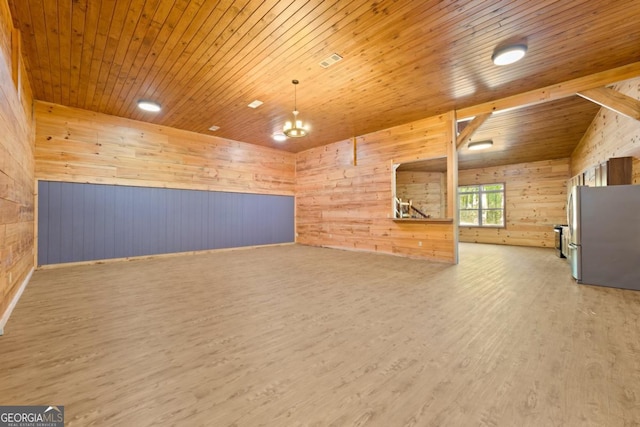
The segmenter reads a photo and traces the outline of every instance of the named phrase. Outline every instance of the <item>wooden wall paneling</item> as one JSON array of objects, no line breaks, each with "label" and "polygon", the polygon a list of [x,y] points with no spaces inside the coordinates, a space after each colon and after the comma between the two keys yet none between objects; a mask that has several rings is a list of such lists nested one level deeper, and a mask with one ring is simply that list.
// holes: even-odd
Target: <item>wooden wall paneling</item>
[{"label": "wooden wall paneling", "polygon": [[459,171],[459,185],[481,184],[505,182],[505,194],[506,228],[459,227],[460,241],[471,242],[546,247],[553,247],[554,243],[553,225],[566,223],[567,182],[570,178],[569,169],[569,159],[547,161]]},{"label": "wooden wall paneling", "polygon": [[445,128],[445,140],[447,156],[447,208],[446,210],[447,216],[453,220],[452,230],[453,256],[453,262],[457,264],[459,261],[459,249],[458,202],[457,191],[459,180],[459,161],[457,145],[457,112],[451,111],[448,115],[448,122]]},{"label": "wooden wall paneling", "polygon": [[[20,57],[20,52],[15,53],[16,43],[11,15],[6,0],[0,0],[0,136],[0,214],[0,335],[7,320],[11,308],[15,303],[15,299],[33,269],[34,203],[34,171],[33,146],[34,142],[33,121],[31,106],[32,98],[31,89],[24,70],[24,64]],[[19,78],[15,79],[16,69]]]},{"label": "wooden wall paneling", "polygon": [[[640,154],[640,121],[622,115],[602,107],[580,142],[571,155],[571,175],[574,176],[585,172],[598,164],[606,162],[609,158],[630,156],[634,158],[633,165],[633,175],[637,177]],[[640,77],[617,83],[611,87],[616,91],[640,101]]]},{"label": "wooden wall paneling", "polygon": [[[24,32],[22,32],[21,41],[21,49],[22,63],[25,64],[29,77],[25,77],[30,81],[28,85],[34,92],[43,93],[41,72],[39,68],[29,66],[28,56],[26,54],[25,49],[25,45],[28,44],[31,39],[24,38]],[[9,10],[13,13],[12,16],[14,23],[23,22],[27,28],[32,29],[31,18],[28,10],[19,7],[17,10]],[[28,36],[31,36],[31,31]]]},{"label": "wooden wall paneling", "polygon": [[446,141],[447,136],[453,138],[452,132],[446,129],[454,125],[453,113],[426,119],[378,132],[357,137],[358,165],[353,165],[352,140],[346,140],[298,153],[296,164],[296,224],[299,243],[320,246],[391,253],[408,256],[454,262],[454,229],[452,223],[425,223],[415,224],[397,223],[392,220],[392,164],[447,155],[447,144],[452,144],[455,150],[455,140]]},{"label": "wooden wall paneling", "polygon": [[396,196],[406,201],[412,199],[412,205],[422,212],[435,218],[446,217],[446,174],[435,172],[396,171]]},{"label": "wooden wall paneling", "polygon": [[295,155],[287,152],[131,120],[43,102],[36,102],[36,178],[45,180],[206,190],[293,195],[295,176]]}]

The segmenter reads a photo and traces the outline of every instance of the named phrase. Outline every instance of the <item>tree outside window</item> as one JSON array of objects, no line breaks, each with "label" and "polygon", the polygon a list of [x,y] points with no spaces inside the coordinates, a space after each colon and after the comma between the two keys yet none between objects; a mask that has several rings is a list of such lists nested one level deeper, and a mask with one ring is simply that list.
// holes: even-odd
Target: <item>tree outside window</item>
[{"label": "tree outside window", "polygon": [[505,199],[504,183],[495,183],[493,184],[485,184],[461,186],[458,188],[459,226],[484,227],[505,227],[505,217],[504,213]]}]

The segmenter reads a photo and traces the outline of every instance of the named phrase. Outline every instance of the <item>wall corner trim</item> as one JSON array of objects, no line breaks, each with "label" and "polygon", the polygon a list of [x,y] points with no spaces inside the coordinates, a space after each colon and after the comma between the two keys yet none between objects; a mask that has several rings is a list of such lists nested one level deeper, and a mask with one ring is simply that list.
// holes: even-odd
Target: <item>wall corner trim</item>
[{"label": "wall corner trim", "polygon": [[4,335],[4,328],[7,323],[12,312],[20,298],[31,278],[35,268],[31,268],[31,269],[15,294],[7,309],[0,319],[0,336]]}]

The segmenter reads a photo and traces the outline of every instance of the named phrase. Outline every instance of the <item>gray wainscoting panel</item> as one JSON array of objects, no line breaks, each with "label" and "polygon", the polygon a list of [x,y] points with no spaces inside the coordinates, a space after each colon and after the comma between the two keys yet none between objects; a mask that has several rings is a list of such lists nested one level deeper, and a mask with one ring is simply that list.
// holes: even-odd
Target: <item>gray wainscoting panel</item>
[{"label": "gray wainscoting panel", "polygon": [[286,196],[122,186],[40,181],[38,191],[38,261],[40,265],[190,251],[294,242],[294,196]]}]

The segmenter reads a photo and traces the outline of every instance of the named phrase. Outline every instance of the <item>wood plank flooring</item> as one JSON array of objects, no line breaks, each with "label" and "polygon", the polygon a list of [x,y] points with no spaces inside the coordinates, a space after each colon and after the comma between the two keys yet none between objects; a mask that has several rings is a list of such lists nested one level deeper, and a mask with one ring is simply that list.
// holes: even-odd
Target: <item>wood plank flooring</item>
[{"label": "wood plank flooring", "polygon": [[294,245],[198,255],[36,271],[0,340],[0,404],[64,404],[67,426],[631,426],[640,425],[640,292],[578,285],[570,278],[568,265],[549,249],[461,244],[461,263],[455,266],[391,256]]}]

